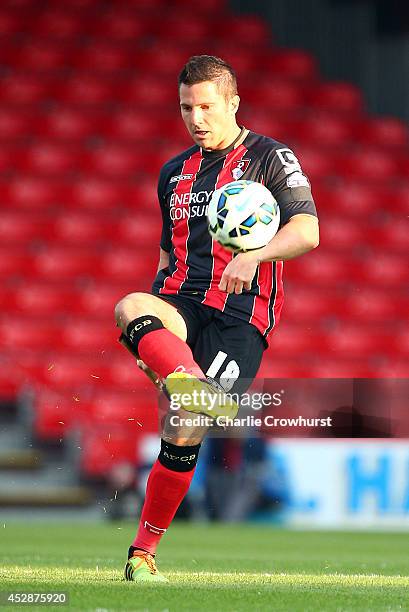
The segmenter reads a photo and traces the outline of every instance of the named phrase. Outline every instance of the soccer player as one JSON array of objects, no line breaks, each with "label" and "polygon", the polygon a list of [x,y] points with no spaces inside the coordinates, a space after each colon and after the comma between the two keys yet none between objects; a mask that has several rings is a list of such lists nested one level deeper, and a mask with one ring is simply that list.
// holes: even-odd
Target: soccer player
[{"label": "soccer player", "polygon": [[[168,394],[181,389],[181,384],[190,381],[195,389],[208,386],[204,381],[218,383],[231,392],[244,391],[243,383],[248,386],[257,373],[270,334],[279,321],[283,300],[283,261],[303,254],[316,247],[319,241],[318,221],[309,183],[295,155],[287,146],[237,124],[236,117],[240,102],[234,69],[220,58],[204,55],[191,57],[180,73],[178,84],[182,118],[194,144],[164,165],[159,176],[158,195],[163,222],[158,269],[151,294],[133,293],[124,297],[116,306],[116,320],[128,349],[144,363],[144,367],[163,381]],[[149,476],[137,534],[129,549],[125,575],[129,581],[165,581],[155,566],[155,550],[187,492],[194,473],[201,443],[208,429],[205,425],[186,427],[171,427],[167,419],[162,433],[161,450]],[[213,190],[240,178],[261,182],[270,190],[280,206],[281,226],[274,238],[263,248],[234,256],[211,239],[207,228],[206,209]],[[191,417],[193,408],[183,405],[180,412]],[[220,407],[211,412],[210,406],[203,406],[213,418]]]}]

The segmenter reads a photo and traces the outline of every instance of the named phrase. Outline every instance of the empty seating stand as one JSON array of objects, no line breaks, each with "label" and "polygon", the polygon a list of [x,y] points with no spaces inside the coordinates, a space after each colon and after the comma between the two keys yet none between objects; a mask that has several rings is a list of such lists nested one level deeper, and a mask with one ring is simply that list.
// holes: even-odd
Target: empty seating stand
[{"label": "empty seating stand", "polygon": [[[0,297],[0,395],[9,399],[28,383],[37,391],[35,427],[38,437],[61,439],[74,426],[82,428],[83,470],[89,477],[99,477],[115,462],[137,460],[137,440],[157,427],[156,390],[118,343],[113,312],[118,299],[135,290],[149,291],[157,263],[161,222],[155,185],[162,163],[191,143],[179,114],[176,79],[181,66],[193,53],[216,53],[236,67],[242,103],[238,118],[248,127],[294,147],[311,182],[321,220],[321,247],[315,252],[285,263],[286,297],[282,320],[260,369],[260,377],[407,376],[409,341],[403,330],[408,307],[407,231],[403,223],[409,212],[409,163],[407,126],[393,117],[370,117],[360,90],[350,83],[323,81],[315,57],[301,49],[277,49],[266,24],[258,16],[230,14],[224,0],[202,0],[192,14],[190,1],[174,0],[171,9],[165,0],[68,0],[64,1],[4,0],[0,8],[3,76],[0,91],[0,279],[3,290]],[[227,40],[224,22],[216,12],[229,18],[229,35]]]}]

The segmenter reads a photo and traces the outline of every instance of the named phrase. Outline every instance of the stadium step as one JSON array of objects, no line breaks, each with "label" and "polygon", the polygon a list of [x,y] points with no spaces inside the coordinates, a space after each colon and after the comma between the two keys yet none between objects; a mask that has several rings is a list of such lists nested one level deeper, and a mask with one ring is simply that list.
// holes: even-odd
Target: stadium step
[{"label": "stadium step", "polygon": [[14,506],[23,507],[81,507],[86,506],[92,503],[93,497],[90,490],[85,487],[61,487],[55,486],[53,487],[38,487],[30,489],[23,487],[15,487],[0,491],[0,507],[10,507]]}]

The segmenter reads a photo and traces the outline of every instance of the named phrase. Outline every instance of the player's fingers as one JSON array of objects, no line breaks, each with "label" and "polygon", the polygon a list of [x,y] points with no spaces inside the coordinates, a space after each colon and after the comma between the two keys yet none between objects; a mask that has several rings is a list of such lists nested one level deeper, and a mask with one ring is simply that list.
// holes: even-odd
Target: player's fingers
[{"label": "player's fingers", "polygon": [[227,289],[227,281],[225,275],[223,274],[219,283],[219,286],[218,286],[221,291],[226,291]]},{"label": "player's fingers", "polygon": [[243,284],[245,290],[251,290],[251,284],[252,284],[250,280],[249,282],[245,282],[244,285]]},{"label": "player's fingers", "polygon": [[227,292],[231,294],[232,293],[234,293],[236,282],[236,280],[230,280],[228,283],[227,288]]},{"label": "player's fingers", "polygon": [[237,294],[241,294],[243,289],[243,282],[241,281],[237,281],[235,287],[235,293]]}]

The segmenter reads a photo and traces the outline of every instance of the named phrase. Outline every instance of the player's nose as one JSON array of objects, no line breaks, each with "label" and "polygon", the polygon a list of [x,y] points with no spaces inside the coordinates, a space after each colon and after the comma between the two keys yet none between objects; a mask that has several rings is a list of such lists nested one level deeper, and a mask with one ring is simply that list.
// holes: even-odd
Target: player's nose
[{"label": "player's nose", "polygon": [[200,127],[203,116],[202,110],[199,108],[193,108],[191,114],[191,118],[192,124],[196,129],[200,129]]}]

